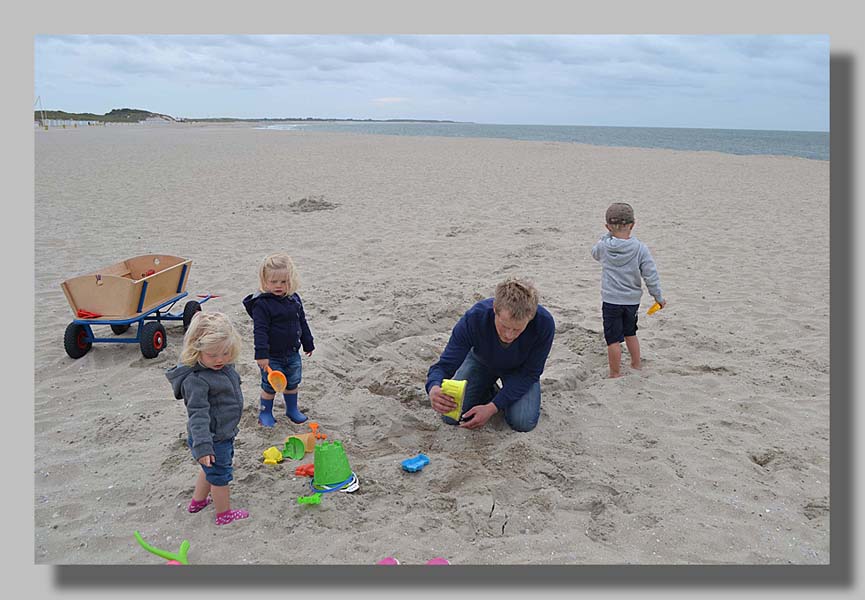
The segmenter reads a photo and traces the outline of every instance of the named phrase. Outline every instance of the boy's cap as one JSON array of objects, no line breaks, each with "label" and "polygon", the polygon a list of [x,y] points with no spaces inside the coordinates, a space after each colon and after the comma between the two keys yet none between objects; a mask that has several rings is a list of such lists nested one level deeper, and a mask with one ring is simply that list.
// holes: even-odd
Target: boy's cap
[{"label": "boy's cap", "polygon": [[633,209],[628,203],[614,203],[606,210],[606,223],[612,225],[634,223],[634,214]]}]

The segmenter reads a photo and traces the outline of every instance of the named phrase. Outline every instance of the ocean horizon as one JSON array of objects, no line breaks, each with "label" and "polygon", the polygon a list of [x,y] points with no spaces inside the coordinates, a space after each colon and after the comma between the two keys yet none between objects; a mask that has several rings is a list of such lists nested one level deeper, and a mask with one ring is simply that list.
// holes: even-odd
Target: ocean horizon
[{"label": "ocean horizon", "polygon": [[617,147],[658,148],[688,151],[712,151],[737,155],[779,155],[826,161],[830,160],[830,132],[732,129],[647,127],[544,125],[510,125],[463,122],[339,121],[312,121],[306,122],[257,125],[259,129],[286,131],[297,130],[386,135],[415,136],[499,138],[516,140],[565,142]]}]

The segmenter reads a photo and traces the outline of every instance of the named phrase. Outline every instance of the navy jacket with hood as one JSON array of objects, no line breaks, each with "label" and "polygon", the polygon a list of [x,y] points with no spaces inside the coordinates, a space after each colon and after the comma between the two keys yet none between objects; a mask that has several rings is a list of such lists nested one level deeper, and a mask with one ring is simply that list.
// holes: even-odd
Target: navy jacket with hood
[{"label": "navy jacket with hood", "polygon": [[281,358],[298,351],[302,347],[305,352],[312,352],[314,348],[313,337],[307,323],[301,299],[297,293],[282,297],[266,292],[259,292],[246,296],[243,300],[244,307],[253,320],[254,336],[254,359]]}]

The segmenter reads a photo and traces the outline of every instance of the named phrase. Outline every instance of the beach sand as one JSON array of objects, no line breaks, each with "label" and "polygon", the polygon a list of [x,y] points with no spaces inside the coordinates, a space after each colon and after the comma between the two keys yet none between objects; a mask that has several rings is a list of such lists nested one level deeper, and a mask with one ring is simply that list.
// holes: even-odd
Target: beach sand
[{"label": "beach sand", "polygon": [[[37,564],[160,564],[132,538],[135,529],[152,545],[174,551],[188,538],[193,564],[373,564],[387,555],[411,565],[440,555],[457,564],[829,564],[829,163],[804,159],[506,140],[379,136],[262,130],[245,124],[77,127],[35,132],[35,202],[34,559]],[[229,314],[245,341],[239,365],[246,405],[236,444],[232,505],[250,510],[252,518],[217,528],[212,506],[196,515],[185,512],[197,470],[185,443],[186,413],[163,374],[178,361],[183,326],[168,322],[168,347],[155,359],[144,359],[136,345],[97,344],[76,361],[63,351],[63,332],[73,316],[59,283],[138,254],[165,253],[193,259],[188,292],[219,294],[202,308]],[[538,427],[530,433],[512,432],[498,415],[479,432],[447,427],[431,409],[424,391],[425,378],[460,315],[511,273],[534,279],[558,329],[542,380],[542,411]],[[281,412],[273,431],[257,426],[258,371],[253,359],[251,322],[240,301],[257,287],[257,264],[265,254],[282,249],[293,256],[302,276],[301,293],[317,348],[304,360],[299,405],[331,440],[341,440],[361,484],[357,493],[327,493],[319,506],[300,506],[309,479],[293,475],[299,460],[264,466],[261,452],[308,427],[291,424]],[[635,236],[648,244],[655,258],[668,307],[648,318],[649,296],[645,293],[638,324],[645,369],[609,381],[600,310],[600,269],[589,250],[603,232],[603,211],[613,201],[630,201],[636,212]],[[399,463],[423,451],[432,461],[422,471],[406,474]]]}]

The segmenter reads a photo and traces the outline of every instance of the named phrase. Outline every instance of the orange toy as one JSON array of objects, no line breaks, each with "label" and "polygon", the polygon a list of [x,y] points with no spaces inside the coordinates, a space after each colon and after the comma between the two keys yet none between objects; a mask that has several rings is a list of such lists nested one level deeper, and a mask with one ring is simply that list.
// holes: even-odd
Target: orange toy
[{"label": "orange toy", "polygon": [[325,439],[327,438],[326,434],[318,433],[318,428],[319,426],[317,422],[311,422],[308,424],[313,434],[316,439]]},{"label": "orange toy", "polygon": [[284,374],[280,371],[271,369],[268,364],[265,369],[268,374],[267,378],[269,383],[277,393],[282,393],[285,389],[287,385],[287,380]]}]

